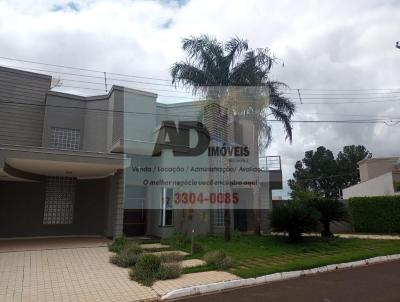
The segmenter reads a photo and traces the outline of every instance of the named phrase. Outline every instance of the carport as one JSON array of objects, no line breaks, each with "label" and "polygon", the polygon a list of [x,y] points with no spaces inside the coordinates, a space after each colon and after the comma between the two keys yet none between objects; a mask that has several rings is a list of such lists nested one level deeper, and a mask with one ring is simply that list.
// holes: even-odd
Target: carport
[{"label": "carport", "polygon": [[123,191],[123,170],[130,162],[123,155],[117,154],[67,150],[63,151],[38,147],[37,148],[5,145],[0,145],[0,238],[58,236],[82,236],[89,235],[114,236],[122,233],[122,215]]}]

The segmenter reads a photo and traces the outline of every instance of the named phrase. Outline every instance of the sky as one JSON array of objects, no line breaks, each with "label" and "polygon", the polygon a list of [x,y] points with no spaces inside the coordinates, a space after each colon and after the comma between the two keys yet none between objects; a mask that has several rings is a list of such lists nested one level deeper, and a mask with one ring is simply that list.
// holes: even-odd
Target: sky
[{"label": "sky", "polygon": [[[209,34],[222,41],[237,36],[247,39],[251,48],[268,47],[279,59],[271,71],[270,79],[285,82],[292,90],[287,91],[296,105],[295,120],[385,119],[386,123],[365,124],[319,123],[294,123],[293,143],[286,142],[280,125],[273,125],[273,142],[266,154],[281,155],[285,189],[274,194],[286,197],[288,191],[286,182],[292,175],[295,162],[304,156],[304,152],[322,145],[336,153],[346,145],[355,144],[365,145],[375,156],[399,156],[400,125],[392,121],[400,118],[398,111],[400,104],[400,49],[395,49],[395,42],[400,40],[400,27],[398,21],[400,2],[396,1],[357,0],[351,1],[289,1],[241,0],[135,1],[131,0],[111,1],[96,1],[0,0],[0,57],[12,58],[147,77],[151,79],[128,83],[124,85],[147,90],[159,89],[159,100],[167,102],[187,100],[184,94],[171,92],[172,87],[166,87],[170,78],[169,69],[173,63],[185,58],[180,46],[181,39],[192,35]],[[0,65],[27,67],[41,69],[45,66],[0,59]],[[88,87],[89,83],[62,81],[64,86]],[[301,105],[296,88],[300,89]],[[60,78],[67,77],[61,73],[55,75]],[[91,86],[100,90],[104,86]]]}]

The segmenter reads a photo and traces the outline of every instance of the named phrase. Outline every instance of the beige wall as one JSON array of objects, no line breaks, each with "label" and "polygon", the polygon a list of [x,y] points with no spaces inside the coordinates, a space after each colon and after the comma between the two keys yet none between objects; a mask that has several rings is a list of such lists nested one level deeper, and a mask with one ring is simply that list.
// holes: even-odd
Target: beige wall
[{"label": "beige wall", "polygon": [[359,167],[360,175],[361,182],[363,182],[386,173],[392,171],[395,165],[398,164],[398,158],[384,158],[380,159],[370,159],[359,163]]},{"label": "beige wall", "polygon": [[343,190],[343,199],[347,199],[353,197],[377,196],[394,195],[400,194],[394,192],[393,181],[393,172],[389,172],[369,180],[350,187]]}]

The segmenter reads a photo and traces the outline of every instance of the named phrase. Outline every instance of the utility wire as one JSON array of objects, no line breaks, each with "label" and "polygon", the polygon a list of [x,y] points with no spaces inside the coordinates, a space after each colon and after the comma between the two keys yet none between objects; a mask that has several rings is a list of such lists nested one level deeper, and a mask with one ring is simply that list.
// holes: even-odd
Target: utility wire
[{"label": "utility wire", "polygon": [[[361,99],[380,99],[393,98],[400,97],[400,95],[391,95],[396,93],[400,93],[400,91],[391,92],[367,93],[365,94],[380,94],[380,96],[366,97],[361,95],[365,93],[351,94],[352,95],[357,95],[362,97],[352,97],[344,96],[336,97],[341,94],[305,94],[302,92],[303,96],[298,97],[300,104],[315,104],[319,105],[324,103],[322,102],[302,102],[303,99],[330,100],[330,99],[334,100]],[[171,85],[139,81],[111,78],[106,79],[118,82],[127,82],[146,85],[154,85],[159,86],[174,87]],[[159,89],[147,87],[131,87],[134,89],[167,92],[185,94],[190,94],[186,91]],[[60,86],[56,86],[56,88],[67,88],[80,89],[94,91],[104,91],[104,89],[97,88],[93,87],[87,87],[67,85],[62,85]],[[104,82],[94,82],[90,81],[78,80],[67,78],[58,78],[62,81],[82,83],[96,85],[104,85]],[[51,71],[52,72],[84,77],[96,78],[99,79],[104,80],[104,76],[95,76],[83,75],[61,72],[55,71]],[[333,97],[308,97],[308,95],[318,95],[335,96]],[[196,99],[196,97],[184,96],[175,96],[178,98],[192,99]],[[298,91],[294,93],[285,92],[282,94],[290,94],[299,95],[300,89],[295,89]],[[163,97],[171,98],[176,97],[169,95],[159,95]],[[34,76],[27,76],[27,78],[34,78]],[[382,94],[392,94],[387,96]],[[355,89],[350,91],[356,91]],[[341,102],[335,102],[339,104]],[[302,89],[305,90],[310,90],[308,89]],[[348,102],[342,102],[345,103],[350,103]],[[12,73],[12,71],[8,71]]]},{"label": "utility wire", "polygon": [[[104,71],[92,69],[88,69],[82,68],[63,65],[60,65],[47,63],[35,61],[18,59],[0,56],[0,59],[11,61],[14,61],[28,63],[47,66],[63,68],[91,72],[104,74]],[[165,81],[170,82],[171,80],[164,79],[152,77],[148,77],[133,75],[117,73],[107,72],[105,73],[110,74],[117,75],[121,76],[135,78],[147,79],[152,80]]]},{"label": "utility wire", "polygon": [[[79,110],[99,112],[113,113],[130,114],[142,115],[161,116],[168,116],[187,117],[196,118],[199,116],[197,115],[190,116],[178,114],[162,113],[144,112],[132,111],[116,110],[96,108],[90,108],[78,106],[67,106],[61,105],[43,104],[22,102],[10,101],[5,101],[0,98],[1,104],[12,104],[22,106],[30,106],[36,108],[46,107],[47,108],[56,108],[66,110],[72,110],[70,109]],[[352,124],[363,123],[383,123],[387,120],[379,119],[362,119],[357,120],[293,120],[290,122],[297,123],[348,123]],[[271,119],[267,122],[281,122],[280,120],[276,119]]]},{"label": "utility wire", "polygon": [[[400,102],[400,98],[384,99],[375,100],[374,98],[367,98],[367,101],[355,101],[333,102],[310,102],[304,103],[295,102],[299,105],[335,105],[339,104],[343,105],[352,104],[362,104],[375,103],[396,102]],[[23,91],[22,93],[28,93],[32,91],[36,93],[44,93],[43,90],[39,90],[39,88],[27,84],[26,87],[21,87],[21,85],[17,85],[13,82],[8,82],[4,80],[1,82],[9,84],[8,86],[17,88]],[[86,90],[95,91],[100,91],[104,92],[104,89],[79,86],[64,85],[60,87],[57,86],[52,89],[63,88],[82,89]],[[198,101],[205,100],[200,98],[180,96],[166,95],[161,94],[159,96],[167,98],[186,99],[193,101]],[[233,101],[239,103],[255,103],[255,101],[253,100],[246,101],[246,100]],[[125,93],[129,93],[129,90],[125,92]],[[358,99],[363,99],[361,98],[355,98]],[[133,89],[138,89],[137,87]]]},{"label": "utility wire", "polygon": [[[39,65],[55,67],[67,69],[97,73],[104,74],[104,71],[93,69],[80,68],[71,66],[54,64],[30,60],[25,60],[13,58],[8,57],[0,56],[0,59],[11,61],[27,63]],[[281,90],[286,90],[298,92],[298,90],[309,91],[327,91],[336,92],[340,91],[345,92],[349,92],[376,91],[399,90],[400,88],[375,88],[343,89],[332,89],[304,88],[298,88],[282,87]],[[151,80],[162,81],[171,83],[173,81],[170,79],[165,79],[154,77],[150,77],[117,73],[105,72],[110,75],[115,75],[123,77],[145,79]],[[18,68],[42,71],[51,72],[62,74],[66,74],[85,77],[91,77],[101,79],[105,78],[102,76],[97,76],[77,74],[67,73],[58,71],[50,70],[46,70],[34,68],[14,66],[9,65],[4,67]],[[155,85],[155,83],[145,82],[139,82],[148,85]],[[173,85],[159,84],[157,85],[163,85],[171,87]],[[117,80],[123,81],[121,78]]]}]

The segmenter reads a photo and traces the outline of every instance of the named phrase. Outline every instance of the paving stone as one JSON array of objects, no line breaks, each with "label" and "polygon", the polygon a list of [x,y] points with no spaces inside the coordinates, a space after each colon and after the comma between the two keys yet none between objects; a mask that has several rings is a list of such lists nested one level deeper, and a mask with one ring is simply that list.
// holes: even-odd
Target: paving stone
[{"label": "paving stone", "polygon": [[151,244],[141,244],[140,246],[144,249],[166,249],[170,247],[169,245],[165,245],[158,243],[153,243]]},{"label": "paving stone", "polygon": [[160,251],[158,252],[152,252],[149,254],[159,255],[157,256],[164,254],[178,253],[179,254],[183,256],[185,256],[189,255],[189,253],[181,251]]},{"label": "paving stone", "polygon": [[159,297],[156,292],[150,288],[141,285],[129,279],[128,270],[108,263],[111,254],[106,247],[65,248],[60,249],[45,249],[33,251],[7,252],[0,253],[0,301],[20,302],[25,301],[65,301],[70,302],[87,301],[110,302],[108,301],[130,302],[144,300],[155,300]]},{"label": "paving stone", "polygon": [[207,263],[203,260],[197,259],[190,259],[186,260],[183,260],[181,263],[182,267],[185,268],[195,267],[204,265]]}]

